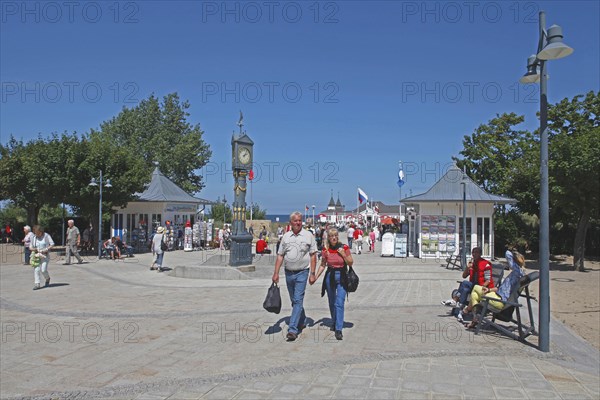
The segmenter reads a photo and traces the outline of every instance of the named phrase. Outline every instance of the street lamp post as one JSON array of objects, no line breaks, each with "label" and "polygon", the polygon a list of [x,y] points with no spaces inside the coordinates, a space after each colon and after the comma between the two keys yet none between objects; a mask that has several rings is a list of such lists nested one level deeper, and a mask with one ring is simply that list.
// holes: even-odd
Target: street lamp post
[{"label": "street lamp post", "polygon": [[312,205],[312,217],[313,223],[312,221],[313,227],[313,229],[316,229],[316,224],[317,226],[315,219],[315,205]]},{"label": "street lamp post", "polygon": [[463,170],[463,173],[461,183],[463,191],[462,224],[462,236],[461,257],[461,265],[463,272],[467,266],[467,259],[466,236],[467,238],[466,231],[466,186],[467,182],[466,177],[466,171]]},{"label": "street lamp post", "polygon": [[225,233],[226,214],[226,207],[227,201],[224,193],[224,197],[222,201],[223,203],[224,208],[223,211],[223,229]]},{"label": "street lamp post", "polygon": [[99,180],[97,183],[95,178],[92,178],[88,186],[99,186],[99,211],[98,234],[98,256],[99,260],[101,257],[102,237],[101,238],[102,232],[102,190],[103,186],[108,188],[112,187],[111,182],[110,184],[110,179],[107,179],[105,184],[103,185],[103,178],[102,170],[99,171]]},{"label": "street lamp post", "polygon": [[547,77],[546,61],[566,57],[572,53],[573,49],[563,43],[562,27],[553,24],[546,32],[546,20],[544,11],[539,12],[539,36],[537,54],[528,57],[527,72],[520,80],[521,83],[540,83],[540,212],[539,253],[540,271],[539,294],[539,349],[544,352],[549,352],[550,299],[549,284],[549,199],[548,166],[547,97]]}]

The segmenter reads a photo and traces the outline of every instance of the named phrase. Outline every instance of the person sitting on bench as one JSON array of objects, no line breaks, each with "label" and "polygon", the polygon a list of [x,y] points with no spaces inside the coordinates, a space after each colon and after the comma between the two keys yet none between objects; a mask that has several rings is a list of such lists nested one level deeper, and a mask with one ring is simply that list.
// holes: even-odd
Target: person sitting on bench
[{"label": "person sitting on bench", "polygon": [[[523,255],[516,251],[511,252],[507,251],[506,255],[507,261],[512,271],[507,278],[504,279],[500,287],[496,288],[483,287],[479,285],[475,285],[472,291],[469,304],[464,311],[466,313],[472,312],[474,307],[481,302],[481,300],[484,296],[498,299],[498,300],[490,300],[490,305],[500,309],[504,306],[500,300],[507,301],[510,295],[519,284],[520,280],[525,274],[525,260]],[[476,316],[471,323],[466,326],[469,328],[474,328],[477,324]]]},{"label": "person sitting on bench", "polygon": [[119,259],[121,254],[119,249],[116,245],[116,239],[117,238],[113,237],[104,242],[103,246],[107,254],[111,259],[115,260],[115,256],[118,260]]},{"label": "person sitting on bench", "polygon": [[115,237],[115,245],[118,250],[119,254],[125,254],[129,257],[133,257],[133,249],[129,246],[124,243],[119,237]]},{"label": "person sitting on bench", "polygon": [[271,254],[271,250],[268,247],[267,242],[263,239],[259,239],[256,244],[256,254]]},{"label": "person sitting on bench", "polygon": [[[458,290],[453,291],[452,298],[448,300],[442,301],[442,304],[462,310],[467,301],[468,296],[471,292],[474,285],[477,285],[490,288],[494,286],[492,274],[492,264],[481,257],[482,251],[481,247],[475,247],[472,251],[472,261],[468,263],[468,267],[462,274],[463,279],[469,277],[469,280],[466,280],[460,283]],[[462,323],[462,312],[459,311],[457,317]]]}]

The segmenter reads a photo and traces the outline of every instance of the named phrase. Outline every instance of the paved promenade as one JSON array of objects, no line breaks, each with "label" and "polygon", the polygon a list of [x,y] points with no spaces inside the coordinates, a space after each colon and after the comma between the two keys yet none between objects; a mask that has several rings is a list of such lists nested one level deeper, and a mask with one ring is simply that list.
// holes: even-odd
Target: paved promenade
[{"label": "paved promenade", "polygon": [[[256,259],[256,269],[247,280],[213,280],[183,279],[149,270],[149,253],[118,262],[88,258],[84,264],[66,266],[56,257],[50,264],[51,286],[34,292],[32,267],[21,265],[13,252],[19,247],[3,246],[0,256],[0,316],[2,331],[0,354],[0,398],[26,398],[88,399],[93,398],[144,399],[261,399],[265,398],[424,399],[600,399],[599,352],[557,321],[551,321],[551,353],[537,352],[533,336],[529,346],[491,332],[475,336],[447,314],[449,309],[440,304],[456,286],[461,273],[440,267],[440,262],[383,258],[376,254],[355,255],[355,268],[361,279],[358,291],[348,296],[344,341],[336,341],[328,327],[330,320],[325,298],[320,298],[320,282],[308,288],[305,305],[310,324],[295,342],[285,342],[290,308],[285,282],[282,278],[283,308],[279,316],[262,310],[274,263],[273,255]],[[177,251],[165,254],[165,267],[227,264],[226,253]]]}]

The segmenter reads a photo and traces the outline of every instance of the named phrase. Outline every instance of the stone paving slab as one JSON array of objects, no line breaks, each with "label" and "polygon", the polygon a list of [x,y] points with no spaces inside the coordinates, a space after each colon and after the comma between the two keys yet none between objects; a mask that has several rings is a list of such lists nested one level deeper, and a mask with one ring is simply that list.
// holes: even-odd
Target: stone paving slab
[{"label": "stone paving slab", "polygon": [[[52,287],[32,292],[32,268],[3,262],[0,268],[0,321],[3,327],[0,354],[0,398],[82,398],[199,399],[308,398],[359,398],[363,399],[436,398],[599,398],[599,353],[562,324],[552,320],[551,353],[536,351],[536,337],[531,337],[527,345],[491,332],[475,336],[456,321],[440,303],[457,285],[461,273],[445,269],[440,262],[386,258],[366,253],[355,256],[356,269],[361,279],[359,290],[348,297],[344,341],[336,341],[329,329],[330,320],[325,298],[320,298],[320,283],[308,288],[305,305],[310,324],[295,342],[285,342],[290,308],[283,278],[281,282],[284,307],[280,315],[266,313],[261,306],[270,282],[274,260],[263,256],[247,281],[221,281],[178,278],[148,270],[151,255],[144,254],[118,262],[89,259],[82,265],[63,266],[57,259],[50,263]],[[189,265],[200,267],[216,257],[178,251],[165,254],[166,266]],[[478,386],[472,382],[476,370]]]}]

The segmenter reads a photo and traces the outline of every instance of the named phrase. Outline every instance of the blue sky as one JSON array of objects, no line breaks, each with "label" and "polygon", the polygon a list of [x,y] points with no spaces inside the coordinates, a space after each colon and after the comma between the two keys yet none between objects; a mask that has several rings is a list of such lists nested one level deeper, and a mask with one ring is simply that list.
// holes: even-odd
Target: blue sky
[{"label": "blue sky", "polygon": [[597,1],[498,2],[346,1],[249,2],[193,1],[69,2],[5,1],[1,3],[0,67],[1,81],[0,142],[5,143],[11,134],[25,140],[55,132],[86,132],[152,93],[161,97],[173,91],[191,102],[190,121],[200,125],[214,154],[205,170],[206,186],[197,196],[210,199],[225,195],[231,200],[233,183],[230,171],[230,138],[242,109],[247,133],[255,142],[256,179],[251,197],[271,214],[285,213],[315,204],[317,212],[325,208],[332,190],[349,209],[355,206],[359,186],[373,199],[396,205],[400,195],[396,184],[399,160],[405,163],[406,182],[401,196],[423,193],[443,174],[462,147],[462,137],[500,113],[513,112],[527,117],[523,128],[532,130],[538,127],[539,87],[517,83],[525,71],[526,58],[537,50],[539,9],[547,12],[547,26],[558,23],[563,29],[565,42],[576,50],[570,57],[549,62],[549,99],[550,103],[600,88],[600,7]]}]

